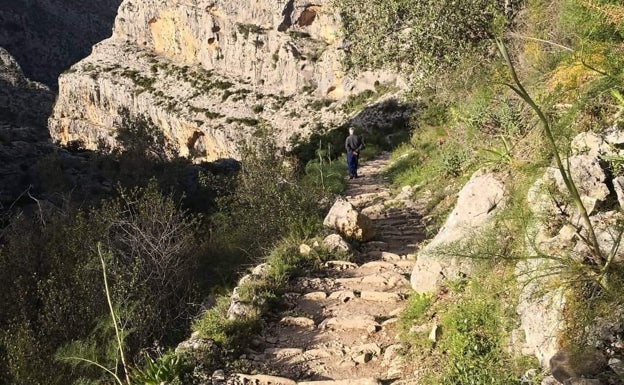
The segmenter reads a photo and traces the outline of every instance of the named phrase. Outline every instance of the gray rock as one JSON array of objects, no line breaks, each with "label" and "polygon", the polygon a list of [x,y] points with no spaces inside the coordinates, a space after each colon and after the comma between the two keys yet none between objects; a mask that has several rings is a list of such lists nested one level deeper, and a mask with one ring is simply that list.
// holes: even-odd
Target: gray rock
[{"label": "gray rock", "polygon": [[324,320],[318,325],[319,329],[348,330],[363,330],[369,333],[374,333],[379,330],[381,326],[371,318],[358,316],[352,317],[331,317]]},{"label": "gray rock", "polygon": [[620,376],[624,377],[624,361],[618,358],[610,358],[608,362],[608,366],[619,376]]},{"label": "gray rock", "polygon": [[560,382],[567,384],[594,384],[596,380],[589,380],[589,382],[582,382],[594,377],[603,372],[607,365],[605,357],[598,351],[594,349],[588,349],[573,354],[567,351],[563,350],[558,351],[550,360],[550,369],[553,376]]},{"label": "gray rock", "polygon": [[399,294],[392,292],[386,292],[372,291],[366,290],[361,292],[360,296],[362,300],[377,302],[398,302],[402,300],[401,296]]},{"label": "gray rock", "polygon": [[351,246],[338,234],[331,234],[324,238],[323,243],[327,249],[331,252],[339,251],[342,252],[351,252]]},{"label": "gray rock", "polygon": [[331,268],[336,270],[340,270],[353,269],[358,268],[358,265],[352,262],[345,261],[339,260],[331,260],[326,262],[325,262],[324,266],[328,268]]},{"label": "gray rock", "polygon": [[619,204],[621,209],[624,209],[624,176],[619,176],[613,179],[613,181],[614,190],[615,190],[618,201]]},{"label": "gray rock", "polygon": [[475,236],[476,232],[485,230],[489,222],[504,205],[505,189],[503,184],[492,174],[483,174],[477,171],[459,193],[456,206],[435,238],[424,248],[418,253],[416,262],[411,275],[411,284],[413,289],[419,293],[435,292],[445,280],[459,278],[471,272],[471,261],[464,259],[456,258],[451,255],[442,255],[440,251],[444,248],[456,242]]},{"label": "gray rock", "polygon": [[300,254],[306,256],[311,254],[312,248],[308,245],[304,244],[301,244],[299,248],[299,250]]},{"label": "gray rock", "polygon": [[429,334],[428,339],[432,342],[437,342],[439,334],[440,334],[440,327],[436,324],[434,324]]},{"label": "gray rock", "polygon": [[337,299],[343,302],[346,302],[356,297],[355,293],[353,291],[347,290],[339,290],[341,291],[332,292],[329,296],[328,298],[333,299]]},{"label": "gray rock", "polygon": [[373,358],[372,354],[367,352],[356,356],[357,357],[353,357],[354,362],[358,363],[359,364],[364,364],[368,362]]},{"label": "gray rock", "polygon": [[562,384],[558,381],[552,376],[547,376],[541,381],[541,385],[560,385]]},{"label": "gray rock", "polygon": [[334,204],[325,218],[323,225],[336,231],[344,236],[362,241],[370,240],[374,236],[375,231],[371,221],[368,217],[358,212],[349,202],[344,199],[339,197]]},{"label": "gray rock", "polygon": [[[114,138],[119,109],[126,106],[133,115],[146,114],[161,127],[181,155],[207,160],[223,157],[239,157],[237,143],[252,137],[258,121],[263,120],[274,127],[278,146],[289,147],[293,136],[308,136],[313,127],[312,122],[335,127],[349,117],[341,108],[309,108],[310,103],[328,99],[339,103],[366,90],[375,90],[375,82],[394,85],[401,81],[397,75],[387,71],[345,72],[341,68],[344,56],[341,18],[329,0],[318,0],[313,5],[297,2],[290,8],[281,0],[242,1],[204,0],[181,4],[174,0],[144,0],[140,2],[125,0],[120,7],[111,37],[95,45],[90,56],[77,63],[59,78],[59,96],[50,121],[50,130],[54,139],[63,143],[80,138],[90,150],[96,147],[98,140],[117,146]],[[375,119],[388,126],[388,120],[402,118],[406,111],[398,111]],[[306,21],[303,25],[296,21],[301,12],[307,12]],[[365,123],[375,124],[369,117]]]},{"label": "gray rock", "polygon": [[368,353],[378,357],[381,356],[381,350],[380,346],[376,343],[366,343],[368,344],[359,345],[352,348],[351,350],[353,354]]},{"label": "gray rock", "polygon": [[305,317],[296,317],[288,316],[281,319],[279,323],[290,326],[295,326],[307,329],[313,329],[315,328],[315,324],[313,320],[309,318]]},{"label": "gray rock", "polygon": [[303,350],[300,348],[269,348],[265,349],[264,354],[270,355],[274,355],[275,357],[280,358],[289,357],[299,355],[303,353]]},{"label": "gray rock", "polygon": [[271,267],[268,263],[262,263],[253,268],[251,274],[260,277],[266,277],[268,274]]},{"label": "gray rock", "polygon": [[587,155],[593,157],[598,157],[610,152],[610,146],[602,137],[592,132],[584,132],[579,134],[572,140],[571,147],[573,154],[578,155]]},{"label": "gray rock", "polygon": [[318,292],[314,292],[306,293],[303,297],[304,299],[309,300],[323,300],[327,298],[327,293],[320,291],[316,291]]},{"label": "gray rock", "polygon": [[225,373],[224,370],[220,369],[214,371],[211,378],[212,378],[213,381],[225,381],[226,379]]}]

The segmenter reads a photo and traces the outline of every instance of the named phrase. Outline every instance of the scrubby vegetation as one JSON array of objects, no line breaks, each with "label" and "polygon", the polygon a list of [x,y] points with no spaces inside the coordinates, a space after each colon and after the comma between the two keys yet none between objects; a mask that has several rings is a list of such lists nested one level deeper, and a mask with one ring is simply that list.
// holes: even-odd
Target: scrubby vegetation
[{"label": "scrubby vegetation", "polygon": [[[532,365],[506,351],[516,314],[500,304],[512,302],[509,292],[516,284],[511,270],[519,260],[534,256],[524,242],[531,237],[530,226],[534,223],[526,204],[527,189],[548,165],[556,165],[556,155],[567,158],[571,138],[581,132],[600,132],[621,126],[621,93],[624,86],[622,55],[624,25],[619,17],[624,10],[618,1],[563,0],[555,3],[535,0],[505,12],[496,1],[482,3],[485,17],[476,19],[475,34],[443,34],[438,49],[420,53],[426,57],[425,64],[436,63],[445,70],[419,79],[414,97],[416,108],[411,122],[412,138],[394,151],[388,174],[398,186],[416,185],[416,195],[429,197],[427,222],[431,236],[436,233],[454,204],[453,196],[473,172],[481,168],[496,172],[506,179],[512,203],[501,215],[504,219],[488,237],[503,248],[494,253],[489,242],[475,245],[463,256],[474,259],[481,272],[433,297],[414,296],[404,316],[406,330],[434,316],[442,331],[438,343],[432,344],[426,338],[428,332],[406,332],[405,337],[413,346],[414,360],[437,358],[425,365],[428,371],[427,384],[504,384],[519,383],[522,373]],[[603,256],[581,265],[573,261],[557,263],[558,285],[568,288],[566,315],[569,326],[562,338],[571,350],[583,346],[591,320],[605,318],[623,303],[610,290],[624,286],[618,267],[608,264],[609,258]],[[376,19],[382,21],[388,33],[371,35],[375,42],[367,47],[385,46],[385,50],[366,50],[363,39],[352,44],[351,65],[383,67],[395,62],[384,55],[389,51],[408,44],[419,45],[415,50],[431,49],[417,38],[408,43],[401,40],[402,34],[413,39],[427,20],[396,16],[407,4],[387,1],[377,9]],[[510,69],[495,48],[493,36],[503,40],[521,84],[513,80]],[[352,16],[350,29],[364,31],[369,25],[380,26],[363,17],[371,12]],[[601,272],[611,270],[611,283],[606,286],[600,283]],[[444,13],[432,32],[445,27],[448,15]],[[421,2],[414,9],[435,9],[433,3]],[[566,204],[575,205],[572,187]],[[553,135],[554,142],[549,141],[544,119]],[[529,379],[524,383],[539,383],[539,376]],[[587,243],[590,249],[597,250],[589,236]],[[471,18],[470,12],[463,12],[462,17]],[[618,164],[609,166],[615,174]],[[543,113],[543,120],[538,118],[536,111]],[[461,36],[478,38],[465,40]]]},{"label": "scrubby vegetation", "polygon": [[[1,214],[0,233],[0,383],[29,384],[84,384],[111,383],[110,373],[71,357],[93,361],[136,383],[195,383],[191,358],[166,352],[192,330],[210,338],[226,352],[235,352],[261,324],[263,312],[278,306],[283,283],[305,269],[312,269],[329,256],[321,249],[303,257],[297,247],[318,234],[329,195],[345,188],[343,148],[347,125],[329,128],[318,125],[308,140],[295,139],[291,153],[283,155],[266,133],[263,120],[228,117],[228,121],[257,128],[256,145],[241,145],[242,163],[233,168],[207,164],[194,165],[178,157],[164,134],[148,119],[123,112],[117,137],[123,151],[113,151],[102,142],[101,154],[91,154],[92,171],[111,183],[108,191],[88,196],[71,193],[72,185],[63,177],[63,163],[55,153],[41,161],[35,171],[56,197]],[[401,118],[385,126],[362,127],[369,156],[380,149],[394,149],[388,175],[397,186],[413,185],[418,196],[427,198],[427,231],[433,237],[453,205],[455,194],[475,170],[485,168],[506,178],[510,200],[493,230],[452,253],[476,260],[473,275],[450,283],[434,296],[412,295],[401,318],[404,340],[412,347],[407,356],[422,363],[423,383],[449,385],[539,383],[540,374],[524,375],[538,364],[510,349],[511,331],[517,327],[515,263],[530,256],[524,246],[532,219],[525,202],[528,188],[558,154],[565,156],[574,134],[621,126],[624,107],[624,8],[618,0],[502,1],[495,0],[370,2],[335,0],[344,11],[348,69],[394,68],[403,72],[413,88],[404,100],[374,101],[388,90],[381,87],[350,97],[341,107],[348,114],[412,112],[409,122]],[[560,267],[561,286],[569,287],[566,314],[569,318],[566,343],[581,344],[588,325],[622,303],[619,294],[624,286],[622,270],[603,260],[588,262]],[[240,288],[242,301],[260,306],[243,320],[226,319],[228,290],[245,267],[267,261],[270,267],[264,278],[248,282]],[[212,72],[181,68],[175,76],[206,92],[216,88],[224,100],[244,100],[251,90],[233,90],[231,82],[213,78]],[[121,328],[122,344],[116,338],[105,293],[100,257],[105,261],[113,311]],[[496,49],[495,37],[508,47],[511,67],[517,71],[518,83],[510,78],[510,69]],[[122,74],[148,90],[156,85],[153,80],[126,69]],[[237,32],[245,38],[265,33],[259,26],[238,24]],[[623,175],[622,160],[617,158],[605,159],[612,175]],[[208,294],[217,294],[216,305],[202,314],[200,304]],[[555,142],[551,143],[534,111],[541,111]],[[279,108],[288,97],[273,95],[266,108]],[[316,111],[331,106],[327,99],[309,104]],[[175,70],[153,60],[152,72]],[[224,117],[210,110],[190,109],[211,118]],[[411,136],[395,149],[396,143],[407,126]],[[128,368],[119,361],[120,349],[129,357]],[[266,106],[255,104],[251,111],[260,115]]]},{"label": "scrubby vegetation", "polygon": [[[46,206],[27,207],[2,216],[0,259],[3,287],[0,302],[3,311],[0,317],[0,382],[22,384],[106,383],[112,378],[98,364],[125,378],[105,293],[100,255],[105,262],[111,300],[120,330],[132,383],[150,383],[144,378],[164,373],[193,382],[192,375],[187,373],[189,359],[162,354],[185,337],[206,293],[226,291],[245,267],[267,258],[273,266],[268,282],[250,290],[269,297],[297,269],[323,259],[322,255],[313,255],[306,259],[291,250],[302,240],[315,234],[319,229],[323,207],[319,203],[330,188],[314,181],[319,175],[309,174],[303,187],[295,158],[290,165],[280,156],[274,143],[266,134],[256,139],[263,142],[241,148],[243,155],[239,173],[232,173],[231,168],[208,164],[192,166],[189,160],[179,158],[163,133],[150,119],[121,111],[117,140],[121,146],[114,152],[103,143],[100,154],[90,154],[93,170],[116,186],[112,193],[91,196],[69,195],[72,186],[54,177],[63,175],[63,162],[45,161],[38,169],[61,199]],[[227,341],[235,341],[243,326],[205,326],[211,320],[208,314],[196,327],[228,348]],[[222,339],[209,328],[224,328]],[[83,151],[79,143],[73,143],[74,151]]]}]

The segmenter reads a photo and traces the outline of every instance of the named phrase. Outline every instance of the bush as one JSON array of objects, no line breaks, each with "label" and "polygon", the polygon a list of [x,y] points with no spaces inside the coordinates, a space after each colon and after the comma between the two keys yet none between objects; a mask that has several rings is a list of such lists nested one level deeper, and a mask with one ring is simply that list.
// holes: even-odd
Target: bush
[{"label": "bush", "polygon": [[171,197],[161,195],[153,183],[150,187],[119,191],[119,196],[104,202],[100,208],[78,211],[70,209],[43,209],[38,217],[17,216],[5,230],[0,255],[2,287],[0,298],[0,308],[5,309],[0,316],[0,350],[8,352],[0,361],[0,370],[14,383],[51,384],[66,384],[79,377],[97,379],[102,373],[98,369],[78,367],[74,369],[54,363],[55,351],[72,341],[77,341],[66,349],[64,355],[77,353],[111,367],[116,365],[109,312],[103,292],[102,272],[95,245],[101,241],[108,252],[109,282],[116,310],[126,332],[125,344],[131,356],[157,341],[163,344],[176,342],[185,333],[196,296],[196,270],[202,254],[202,236],[197,218],[182,210]]},{"label": "bush", "polygon": [[219,200],[220,214],[216,219],[217,227],[217,241],[222,245],[228,245],[239,254],[241,250],[247,255],[257,259],[262,250],[269,248],[278,240],[288,234],[305,237],[314,234],[320,227],[320,210],[318,206],[318,196],[316,191],[307,189],[300,185],[296,177],[296,161],[279,156],[275,141],[263,135],[254,147],[244,146],[241,151],[242,155],[242,168],[235,181],[233,193]]},{"label": "bush", "polygon": [[405,70],[412,72],[419,70],[430,71],[441,66],[451,66],[470,53],[476,52],[483,57],[488,51],[483,49],[483,43],[499,35],[506,21],[505,12],[511,17],[511,10],[505,10],[505,1],[493,0],[474,0],[457,2],[452,0],[436,1],[429,0],[416,2],[399,0],[369,3],[353,0],[339,0],[348,40],[348,64],[358,68],[379,68],[400,66]]}]

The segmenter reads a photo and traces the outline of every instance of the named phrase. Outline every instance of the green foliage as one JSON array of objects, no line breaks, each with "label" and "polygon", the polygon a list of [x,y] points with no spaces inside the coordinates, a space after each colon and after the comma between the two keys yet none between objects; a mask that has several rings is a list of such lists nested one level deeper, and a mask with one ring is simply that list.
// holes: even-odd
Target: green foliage
[{"label": "green foliage", "polygon": [[573,43],[578,43],[580,39],[588,39],[594,41],[609,41],[620,42],[624,41],[624,9],[620,1],[614,0],[566,0],[562,2],[561,10],[558,22],[564,32],[568,36],[575,37]]},{"label": "green foliage", "polygon": [[227,123],[234,123],[234,122],[243,124],[247,126],[256,126],[261,122],[257,119],[253,118],[246,118],[248,117],[240,118],[229,117],[225,119]]},{"label": "green foliage", "polygon": [[424,320],[424,316],[431,305],[433,299],[431,295],[415,293],[411,293],[406,303],[405,310],[401,313],[400,317],[400,321],[403,328],[407,328],[412,324]]},{"label": "green foliage", "polygon": [[492,301],[486,301],[479,299],[473,299],[459,304],[443,315],[441,325],[444,335],[439,344],[439,349],[447,353],[449,365],[445,369],[440,384],[456,385],[461,384],[496,384],[500,385],[519,384],[518,375],[511,371],[506,361],[501,326],[501,315],[500,305]]},{"label": "green foliage", "polygon": [[438,1],[429,0],[416,2],[401,0],[367,3],[354,0],[337,0],[345,26],[348,39],[348,64],[358,68],[380,68],[401,66],[403,70],[413,71],[417,69],[429,72],[438,67],[453,65],[469,53],[478,52],[480,56],[488,55],[483,48],[484,42],[500,34],[505,22],[505,2],[494,0],[475,0],[456,2],[450,0]]},{"label": "green foliage", "polygon": [[159,161],[164,161],[177,156],[177,151],[173,145],[164,134],[162,130],[154,124],[151,118],[141,115],[133,117],[127,109],[120,110],[121,121],[117,130],[116,139],[120,146],[119,151],[139,157]]},{"label": "green foliage", "polygon": [[[421,366],[424,370],[424,382],[429,384],[448,385],[497,384],[501,385],[520,384],[520,376],[537,364],[507,351],[509,334],[516,326],[514,304],[516,294],[513,289],[513,265],[494,263],[490,259],[482,262],[474,261],[477,266],[471,278],[456,285],[457,290],[436,296],[412,294],[409,299],[405,311],[401,316],[401,325],[404,331],[403,336],[412,346],[412,358],[423,362]],[[432,318],[437,326],[437,338],[435,344],[428,339]],[[413,325],[425,325],[422,332],[408,331]],[[472,250],[477,254],[481,252]]]},{"label": "green foliage", "polygon": [[319,190],[323,193],[342,193],[346,188],[346,181],[344,177],[345,173],[346,161],[344,156],[332,160],[332,146],[327,144],[327,148],[323,148],[323,143],[319,141],[317,152],[317,159],[309,161],[306,165],[301,183],[304,188],[314,191]]},{"label": "green foliage", "polygon": [[234,355],[242,349],[248,342],[250,337],[259,330],[261,323],[260,313],[256,310],[252,310],[246,317],[231,319],[227,319],[227,312],[229,305],[229,297],[222,296],[217,299],[217,304],[212,308],[206,311],[193,325],[193,330],[199,333],[200,337],[211,339],[221,346],[227,352]]},{"label": "green foliage", "polygon": [[257,35],[264,34],[265,30],[261,27],[255,24],[246,24],[240,23],[238,24],[237,25],[237,29],[239,33],[243,35],[244,39],[248,39],[249,35],[252,34]]},{"label": "green foliage", "polygon": [[349,114],[361,110],[366,104],[366,103],[371,101],[375,95],[375,91],[371,90],[366,90],[358,94],[349,96],[346,101],[342,104],[342,108],[345,113]]},{"label": "green foliage", "polygon": [[[176,342],[185,331],[185,323],[192,311],[191,303],[196,299],[196,283],[198,261],[202,254],[202,235],[197,217],[186,212],[169,196],[162,196],[153,184],[146,189],[119,190],[119,197],[103,202],[102,207],[79,211],[67,208],[43,210],[38,218],[16,217],[3,232],[3,244],[0,250],[1,276],[5,285],[0,296],[0,306],[5,310],[0,316],[0,349],[8,351],[7,360],[1,359],[2,371],[18,383],[68,384],[71,377],[99,378],[102,373],[82,367],[72,370],[53,361],[56,350],[72,341],[83,340],[72,350],[87,353],[84,357],[107,367],[116,367],[115,355],[111,355],[112,327],[103,327],[100,321],[109,317],[102,281],[102,272],[95,245],[101,241],[109,255],[107,262],[111,295],[120,322],[129,333],[124,338],[130,356],[156,339],[165,343]],[[54,366],[55,377],[50,378]]]},{"label": "green foliage", "polygon": [[249,338],[257,332],[262,323],[262,318],[268,311],[274,311],[280,304],[279,298],[291,279],[298,276],[307,275],[319,268],[321,262],[331,259],[346,259],[345,255],[339,254],[332,254],[322,248],[313,248],[308,255],[301,254],[298,247],[305,241],[299,237],[285,237],[276,243],[272,249],[264,256],[263,261],[267,263],[268,268],[265,275],[259,276],[253,276],[240,285],[237,291],[240,302],[250,306],[247,316],[231,319],[226,316],[230,304],[228,296],[220,296],[217,300],[216,305],[204,313],[193,325],[193,330],[198,332],[202,337],[212,339],[224,348],[231,355],[235,357],[248,342]]},{"label": "green foliage", "polygon": [[299,184],[292,160],[277,155],[279,151],[271,138],[261,135],[254,147],[242,147],[242,168],[235,181],[233,193],[219,200],[220,210],[223,215],[215,217],[216,225],[215,241],[231,252],[241,255],[241,249],[246,254],[254,256],[287,234],[291,234],[305,237],[314,233],[320,227],[320,214],[316,191],[307,189]]},{"label": "green foliage", "polygon": [[175,381],[180,381],[181,374],[188,370],[187,365],[183,356],[171,352],[154,359],[145,354],[142,367],[136,367],[132,372],[131,377],[134,385],[159,385],[163,383],[171,384],[175,384]]}]

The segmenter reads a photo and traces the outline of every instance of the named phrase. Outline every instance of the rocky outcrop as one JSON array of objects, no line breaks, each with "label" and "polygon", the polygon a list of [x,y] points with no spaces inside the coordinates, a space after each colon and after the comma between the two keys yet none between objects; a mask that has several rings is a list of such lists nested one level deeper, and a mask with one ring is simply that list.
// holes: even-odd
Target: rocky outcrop
[{"label": "rocky outcrop", "polygon": [[25,77],[18,62],[4,48],[0,47],[0,122],[15,126],[36,128],[32,132],[39,140],[49,136],[45,128],[48,115],[50,114],[54,100],[54,95],[49,88],[39,83],[32,81]]},{"label": "rocky outcrop", "polygon": [[27,1],[4,1],[0,3],[0,45],[8,50],[20,63],[29,78],[42,82],[56,90],[58,76],[72,65],[89,54],[92,45],[111,35],[111,29],[117,9],[122,0],[99,0],[95,2],[88,2],[65,0],[31,0]]},{"label": "rocky outcrop", "polygon": [[7,207],[26,192],[31,186],[37,185],[37,174],[36,165],[41,159],[54,153],[55,149],[49,142],[49,135],[46,129],[45,124],[55,96],[46,86],[30,80],[25,77],[18,63],[7,51],[0,47],[0,209]]},{"label": "rocky outcrop", "polygon": [[341,63],[343,55],[340,18],[328,1],[291,1],[263,0],[256,2],[232,1],[127,0],[120,6],[112,37],[94,46],[92,54],[69,70],[59,80],[59,97],[50,121],[50,130],[53,137],[63,143],[79,140],[86,148],[93,149],[103,142],[114,146],[119,109],[126,108],[132,114],[149,116],[175,145],[182,156],[211,160],[219,157],[236,156],[237,143],[265,131],[273,133],[281,146],[288,146],[291,139],[337,125],[351,112],[342,106],[350,97],[365,93],[379,96],[397,84],[396,76],[386,73],[366,73],[348,76],[343,73]]},{"label": "rocky outcrop", "polygon": [[[592,260],[590,246],[582,239],[587,239],[587,229],[576,207],[569,203],[570,199],[559,170],[555,168],[548,168],[529,190],[527,200],[536,220],[527,237],[527,249],[532,258],[519,262],[516,267],[516,277],[521,286],[520,300],[517,308],[525,338],[524,350],[533,353],[544,367],[548,367],[562,355],[560,336],[566,326],[564,314],[566,307],[566,286],[560,283],[566,280],[572,264],[582,269],[583,264],[604,263]],[[624,250],[620,247],[614,247],[618,241],[617,230],[624,219],[617,198],[618,177],[614,181],[611,172],[616,171],[613,166],[608,170],[607,163],[624,155],[619,148],[624,142],[615,130],[601,137],[591,133],[580,134],[572,142],[572,155],[563,162],[570,166],[570,173],[588,213],[603,255],[614,252],[613,263],[621,263],[624,259]],[[585,332],[590,337],[587,342],[590,347],[612,352],[616,351],[609,345],[615,337],[624,331],[621,322],[600,322],[596,320]],[[622,310],[613,309],[615,315]]]},{"label": "rocky outcrop", "polygon": [[470,259],[456,256],[453,251],[463,248],[476,236],[490,225],[492,220],[504,205],[505,199],[505,189],[503,184],[495,175],[479,171],[473,175],[470,180],[459,193],[456,206],[438,233],[430,243],[418,253],[416,262],[411,277],[412,288],[419,293],[427,293],[434,292],[447,280],[459,279],[470,273],[472,264]]}]

